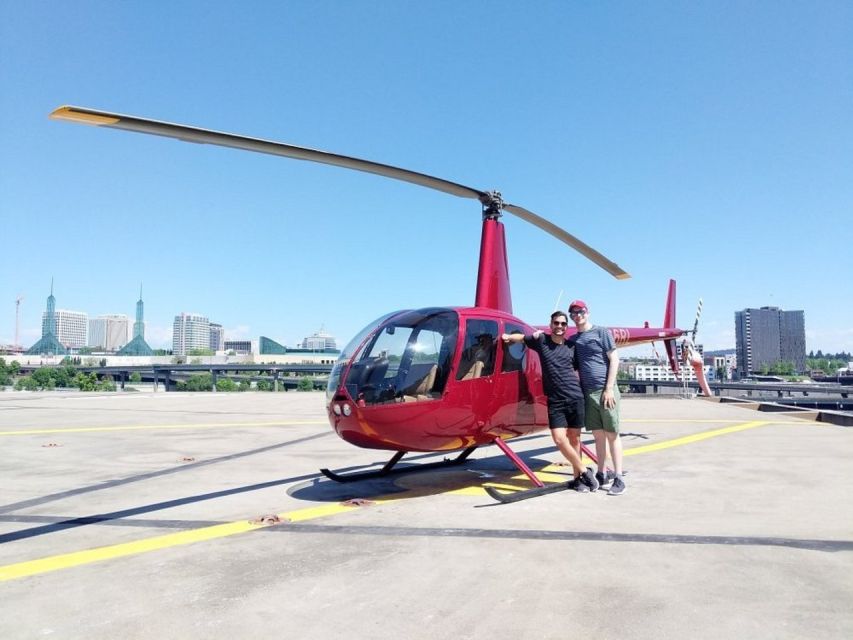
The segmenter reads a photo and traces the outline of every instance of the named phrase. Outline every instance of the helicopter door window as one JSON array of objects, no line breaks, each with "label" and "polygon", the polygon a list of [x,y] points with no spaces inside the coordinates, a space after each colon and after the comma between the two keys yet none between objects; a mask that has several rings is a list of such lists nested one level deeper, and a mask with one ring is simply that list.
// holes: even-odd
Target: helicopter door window
[{"label": "helicopter door window", "polygon": [[[503,349],[503,353],[502,372],[524,371],[525,370],[527,349],[523,342],[504,344]],[[509,334],[525,334],[524,328],[519,325],[511,323],[505,323],[505,332]]]},{"label": "helicopter door window", "polygon": [[476,319],[468,319],[466,325],[465,342],[456,376],[458,380],[468,380],[478,377],[492,375],[494,371],[498,330],[497,321]]},{"label": "helicopter door window", "polygon": [[440,395],[440,389],[436,388],[439,366],[439,356],[443,338],[442,334],[431,330],[420,330],[408,347],[408,368],[402,388],[402,397],[403,401],[434,399]]}]

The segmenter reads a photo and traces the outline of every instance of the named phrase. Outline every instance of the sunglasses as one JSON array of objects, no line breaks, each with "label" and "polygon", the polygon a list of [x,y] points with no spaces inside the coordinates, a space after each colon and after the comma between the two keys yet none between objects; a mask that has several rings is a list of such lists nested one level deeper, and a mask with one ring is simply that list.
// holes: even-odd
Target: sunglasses
[{"label": "sunglasses", "polygon": [[566,322],[554,321],[553,320],[552,325],[557,326],[567,326],[568,323]]},{"label": "sunglasses", "polygon": [[568,313],[572,316],[579,316],[586,315],[587,311],[585,310],[578,310],[574,311],[571,311]]}]

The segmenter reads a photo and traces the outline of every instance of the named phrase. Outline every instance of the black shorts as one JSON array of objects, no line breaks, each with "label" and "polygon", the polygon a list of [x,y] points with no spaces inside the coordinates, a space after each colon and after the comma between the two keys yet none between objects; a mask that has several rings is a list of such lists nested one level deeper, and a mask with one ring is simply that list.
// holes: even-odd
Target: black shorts
[{"label": "black shorts", "polygon": [[558,428],[576,428],[580,429],[584,424],[585,415],[584,410],[584,398],[580,397],[576,399],[557,400],[548,402],[548,408],[549,426],[551,429]]}]

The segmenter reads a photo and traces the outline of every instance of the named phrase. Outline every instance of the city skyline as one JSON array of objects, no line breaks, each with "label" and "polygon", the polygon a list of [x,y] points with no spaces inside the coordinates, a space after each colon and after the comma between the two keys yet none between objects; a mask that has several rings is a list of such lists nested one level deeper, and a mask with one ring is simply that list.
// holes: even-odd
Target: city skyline
[{"label": "city skyline", "polygon": [[[428,306],[464,306],[473,304],[480,230],[478,203],[361,173],[280,158],[52,121],[47,114],[67,103],[303,145],[411,169],[503,195],[562,227],[625,268],[633,279],[617,282],[572,250],[514,216],[504,216],[515,315],[530,324],[544,324],[555,305],[578,297],[589,302],[592,323],[623,326],[660,325],[669,277],[678,281],[677,325],[690,329],[699,297],[705,301],[698,339],[709,351],[735,346],[735,310],[766,306],[805,310],[806,351],[853,351],[853,310],[844,253],[853,243],[849,219],[853,194],[853,5],[755,2],[714,5],[537,3],[535,8],[501,2],[342,5],[283,3],[255,12],[190,0],[174,7],[83,0],[74,6],[6,2],[0,8],[0,81],[9,89],[0,103],[0,268],[0,344],[14,342],[17,297],[21,295],[19,341],[28,346],[37,340],[47,279],[56,273],[59,306],[96,314],[133,313],[130,282],[146,281],[147,340],[158,349],[170,343],[173,315],[195,310],[222,324],[229,339],[268,337],[291,346],[324,325],[344,345],[363,327],[387,311]],[[492,29],[470,29],[487,19]]]},{"label": "city skyline", "polygon": [[[48,333],[55,334],[61,339],[63,333],[58,328],[63,314],[78,317],[82,333],[77,338],[81,344],[65,345],[77,349],[81,347],[94,347],[91,334],[95,321],[122,321],[125,325],[124,330],[127,338],[118,346],[122,347],[130,342],[129,319],[127,314],[106,313],[95,316],[87,312],[56,307],[56,298],[54,294],[54,282],[51,278],[51,289],[46,301],[45,309],[41,314],[41,327],[38,338],[42,338]],[[212,344],[206,341],[213,338],[213,334],[218,334],[221,343],[226,340],[230,342],[243,340],[256,341],[262,336],[240,336],[230,337],[225,328],[221,325],[210,320],[205,315],[202,319],[207,323],[208,329],[205,345],[193,343],[186,349],[212,348]],[[325,341],[330,340],[334,349],[336,337],[326,332],[321,324],[319,329],[289,345],[282,341],[280,345],[292,348],[304,348],[306,343],[318,339]],[[152,348],[173,351],[175,350],[176,331],[179,318],[203,316],[197,313],[182,311],[174,315],[168,342]],[[133,338],[140,336],[143,340],[149,328],[147,321],[141,322],[143,300],[140,286],[140,297],[136,304],[136,320],[133,330]],[[100,334],[108,331],[105,326],[97,329],[101,339],[107,339]],[[37,339],[32,345],[23,344],[19,345],[26,350],[38,343]],[[16,346],[12,343],[4,343],[0,340],[0,345]],[[179,350],[183,356],[184,348]],[[115,336],[111,342],[117,342]],[[53,329],[47,328],[49,323]]]}]

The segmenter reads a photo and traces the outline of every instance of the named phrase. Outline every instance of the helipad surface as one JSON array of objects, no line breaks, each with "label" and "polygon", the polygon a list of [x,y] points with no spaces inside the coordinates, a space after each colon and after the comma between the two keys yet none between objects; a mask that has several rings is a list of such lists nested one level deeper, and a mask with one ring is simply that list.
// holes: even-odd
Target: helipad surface
[{"label": "helipad surface", "polygon": [[[853,430],[697,400],[625,398],[623,404],[628,493],[621,497],[563,492],[509,505],[496,505],[482,490],[483,483],[526,485],[494,446],[476,451],[464,467],[339,486],[318,474],[320,466],[344,471],[386,461],[388,453],[354,448],[337,438],[326,423],[322,394],[268,393],[225,394],[131,393],[106,395],[5,393],[0,403],[0,638],[380,638],[761,638],[853,638]],[[539,468],[559,459],[546,433],[510,443],[532,465]],[[543,480],[565,480],[565,468],[550,466]],[[349,497],[369,500],[362,507],[341,504]]]}]

